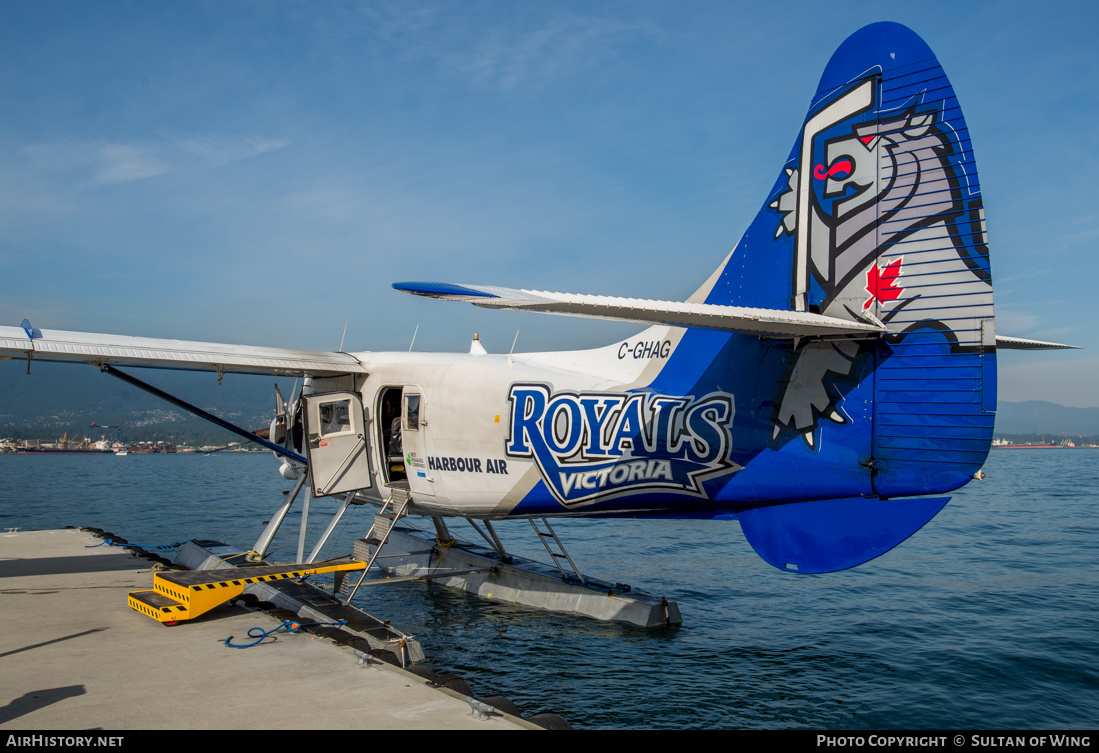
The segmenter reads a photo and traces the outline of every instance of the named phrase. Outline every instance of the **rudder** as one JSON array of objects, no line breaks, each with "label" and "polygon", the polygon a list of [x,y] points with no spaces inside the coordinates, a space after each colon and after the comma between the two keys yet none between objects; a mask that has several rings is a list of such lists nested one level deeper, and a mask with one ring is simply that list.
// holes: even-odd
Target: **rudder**
[{"label": "rudder", "polygon": [[819,448],[821,431],[853,422],[843,403],[856,382],[873,389],[858,392],[872,398],[873,429],[862,443],[875,494],[887,497],[945,492],[964,484],[983,463],[991,444],[995,405],[995,337],[990,266],[980,188],[969,132],[952,87],[930,48],[913,31],[892,22],[867,25],[849,37],[830,59],[789,158],[768,199],[709,290],[706,302],[815,312],[856,321],[885,323],[890,334],[881,340],[801,341],[794,347],[773,403],[774,441],[779,444],[799,435],[810,448]]}]

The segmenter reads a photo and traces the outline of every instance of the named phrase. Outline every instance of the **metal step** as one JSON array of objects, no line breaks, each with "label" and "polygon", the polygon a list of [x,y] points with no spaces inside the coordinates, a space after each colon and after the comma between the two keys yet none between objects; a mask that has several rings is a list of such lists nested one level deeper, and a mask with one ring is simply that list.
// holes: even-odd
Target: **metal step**
[{"label": "metal step", "polygon": [[396,519],[394,515],[386,513],[379,513],[374,516],[373,531],[373,537],[383,540],[388,536],[389,532],[395,524]]},{"label": "metal step", "polygon": [[375,546],[374,552],[367,559],[361,576],[356,584],[347,595],[344,604],[348,606],[362,584],[367,574],[384,547],[395,527],[398,520],[405,515],[410,499],[410,494],[407,490],[391,488],[389,497],[374,518],[374,522],[365,539],[369,543]]},{"label": "metal step", "polygon": [[130,607],[160,622],[175,622],[181,620],[188,619],[187,613],[188,609],[187,605],[181,603],[154,590],[133,592],[128,594],[128,603]]},{"label": "metal step", "polygon": [[131,607],[161,622],[172,622],[195,618],[242,594],[247,587],[254,584],[302,577],[314,574],[360,570],[366,566],[364,562],[349,558],[307,565],[297,564],[281,564],[199,570],[159,572],[154,575],[153,591],[131,592],[129,602]]}]

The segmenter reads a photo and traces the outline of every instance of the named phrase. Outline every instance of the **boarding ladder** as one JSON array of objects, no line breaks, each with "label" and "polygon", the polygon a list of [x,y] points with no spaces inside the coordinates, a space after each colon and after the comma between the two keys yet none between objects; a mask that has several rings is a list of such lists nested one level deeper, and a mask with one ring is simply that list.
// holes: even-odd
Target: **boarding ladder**
[{"label": "boarding ladder", "polygon": [[[567,581],[572,580],[577,581],[582,584],[586,584],[586,582],[567,553],[563,545],[546,518],[540,519],[546,529],[546,533],[540,529],[536,519],[531,518],[530,522],[553,561],[561,573],[563,580]],[[562,560],[568,563],[571,573],[562,566]],[[551,548],[550,541],[554,542],[557,551]]]},{"label": "boarding ladder", "polygon": [[361,576],[344,603],[349,605],[388,540],[399,519],[405,516],[407,508],[412,498],[408,489],[392,488],[389,496],[378,513],[375,514],[373,523],[365,538],[365,543],[375,548],[366,563]]},{"label": "boarding ladder", "polygon": [[230,600],[241,595],[248,586],[259,583],[296,578],[317,574],[364,569],[363,561],[347,558],[319,563],[260,565],[209,570],[167,571],[155,573],[153,590],[129,592],[128,598],[129,606],[159,622],[172,625],[180,621],[193,619]]}]

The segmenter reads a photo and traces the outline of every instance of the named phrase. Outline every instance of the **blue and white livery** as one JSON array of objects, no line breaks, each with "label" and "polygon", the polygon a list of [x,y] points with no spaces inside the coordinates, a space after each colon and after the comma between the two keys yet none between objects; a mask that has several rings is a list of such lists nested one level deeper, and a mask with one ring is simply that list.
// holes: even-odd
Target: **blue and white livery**
[{"label": "blue and white livery", "polygon": [[410,514],[491,520],[568,515],[737,519],[754,550],[776,567],[796,572],[825,572],[851,567],[888,551],[925,524],[982,468],[994,435],[997,348],[1065,347],[996,336],[988,234],[973,144],[955,92],[931,50],[915,33],[896,23],[876,23],[851,35],[829,61],[786,162],[740,242],[687,301],[655,301],[438,282],[402,282],[393,287],[412,294],[486,307],[648,324],[637,336],[588,351],[491,355],[475,340],[469,354],[379,353],[317,353],[7,327],[0,329],[0,356],[35,359],[309,377],[309,391],[298,400],[282,402],[269,440],[291,458],[285,474],[306,463],[316,495],[352,494],[376,503],[407,489]]}]

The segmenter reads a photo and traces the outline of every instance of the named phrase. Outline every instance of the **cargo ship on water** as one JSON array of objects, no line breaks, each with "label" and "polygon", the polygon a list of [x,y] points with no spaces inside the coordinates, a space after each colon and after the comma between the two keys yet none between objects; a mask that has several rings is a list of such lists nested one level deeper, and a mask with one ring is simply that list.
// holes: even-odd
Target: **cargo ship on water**
[{"label": "cargo ship on water", "polygon": [[103,440],[93,443],[86,437],[80,442],[68,440],[67,433],[54,444],[42,444],[40,440],[33,440],[35,444],[31,444],[27,441],[15,447],[16,454],[108,454],[113,453],[114,449],[109,441]]},{"label": "cargo ship on water", "polygon": [[16,450],[16,454],[110,454],[115,451],[111,449],[85,448],[67,448],[45,447],[21,447]]},{"label": "cargo ship on water", "polygon": [[117,443],[98,443],[64,447],[38,444],[18,446],[14,449],[16,454],[113,454],[123,456],[129,454],[177,453],[177,447],[166,443],[149,444],[144,443],[128,446]]}]

